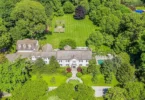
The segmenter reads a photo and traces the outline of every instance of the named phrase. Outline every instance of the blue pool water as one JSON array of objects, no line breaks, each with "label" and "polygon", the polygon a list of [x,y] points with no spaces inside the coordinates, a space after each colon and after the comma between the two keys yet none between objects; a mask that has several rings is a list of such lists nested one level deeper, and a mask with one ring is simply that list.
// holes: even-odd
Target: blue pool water
[{"label": "blue pool water", "polygon": [[98,60],[98,64],[100,65],[103,64],[103,60]]}]

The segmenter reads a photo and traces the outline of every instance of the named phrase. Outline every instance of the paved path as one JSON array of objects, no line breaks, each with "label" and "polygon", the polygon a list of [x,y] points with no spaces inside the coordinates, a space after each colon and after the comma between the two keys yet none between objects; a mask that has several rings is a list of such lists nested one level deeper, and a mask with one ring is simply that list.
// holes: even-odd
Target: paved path
[{"label": "paved path", "polygon": [[77,80],[81,83],[83,83],[83,81],[75,75],[77,74],[77,69],[76,68],[72,68],[72,77],[67,79],[66,82],[67,83],[71,80]]},{"label": "paved path", "polygon": [[109,86],[92,86],[92,87],[95,91],[95,97],[100,97],[104,96],[108,89],[112,87]]},{"label": "paved path", "polygon": [[71,80],[77,80],[81,83],[83,83],[83,82],[80,78],[76,77],[74,78],[72,77],[66,80],[66,84],[67,83]]},{"label": "paved path", "polygon": [[51,91],[57,88],[58,87],[50,87],[49,86],[48,91]]},{"label": "paved path", "polygon": [[12,96],[11,93],[3,92],[2,95],[2,97],[8,97]]},{"label": "paved path", "polygon": [[[92,86],[92,89],[96,91],[95,92],[94,96],[96,97],[100,97],[104,96],[108,89],[112,87],[109,86]],[[49,86],[48,91],[51,91],[57,88],[58,87],[50,87]],[[63,91],[62,90],[62,92],[63,92]]]}]

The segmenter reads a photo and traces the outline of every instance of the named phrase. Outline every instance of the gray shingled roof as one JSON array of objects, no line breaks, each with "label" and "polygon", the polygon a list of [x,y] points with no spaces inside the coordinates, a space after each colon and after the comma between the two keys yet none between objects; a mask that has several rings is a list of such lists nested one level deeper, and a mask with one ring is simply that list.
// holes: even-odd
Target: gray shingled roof
[{"label": "gray shingled roof", "polygon": [[39,57],[39,56],[45,58],[51,58],[52,56],[56,57],[56,52],[34,52],[30,55],[32,56]]},{"label": "gray shingled roof", "polygon": [[92,52],[89,50],[71,50],[67,51],[65,50],[60,50],[58,51],[57,52],[57,59],[60,60],[69,60],[74,58],[75,59],[81,60],[85,59],[86,60],[90,60],[92,57]]},{"label": "gray shingled roof", "polygon": [[51,44],[47,44],[43,46],[42,49],[43,52],[48,52],[53,51],[53,48]]},{"label": "gray shingled roof", "polygon": [[37,50],[38,48],[38,46],[36,45],[38,41],[36,40],[25,39],[23,40],[18,40],[17,43],[17,50],[35,50],[33,49]]},{"label": "gray shingled roof", "polygon": [[24,43],[29,44],[33,44],[38,42],[38,40],[25,39],[23,40],[19,40],[18,39],[17,44],[26,44]]}]

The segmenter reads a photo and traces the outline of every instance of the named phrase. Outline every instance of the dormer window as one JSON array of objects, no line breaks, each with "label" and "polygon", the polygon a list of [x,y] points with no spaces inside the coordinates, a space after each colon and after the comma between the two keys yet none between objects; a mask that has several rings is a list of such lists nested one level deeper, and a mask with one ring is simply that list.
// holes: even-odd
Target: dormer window
[{"label": "dormer window", "polygon": [[31,49],[31,45],[29,44],[28,43],[28,48]]},{"label": "dormer window", "polygon": [[26,47],[26,45],[24,43],[23,46],[24,50]]},{"label": "dormer window", "polygon": [[20,49],[21,48],[21,44],[18,44],[18,48]]}]

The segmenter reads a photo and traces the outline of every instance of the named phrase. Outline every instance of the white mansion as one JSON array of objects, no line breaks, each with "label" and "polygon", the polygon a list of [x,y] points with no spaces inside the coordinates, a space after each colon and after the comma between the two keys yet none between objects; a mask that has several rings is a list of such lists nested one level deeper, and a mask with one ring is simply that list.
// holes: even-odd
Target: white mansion
[{"label": "white mansion", "polygon": [[68,66],[73,67],[84,66],[88,66],[90,58],[91,60],[92,58],[92,52],[89,48],[85,47],[78,47],[75,49],[71,49],[71,47],[67,45],[67,46],[64,47],[64,50],[55,49],[54,50],[50,44],[47,44],[42,47],[40,51],[39,49],[39,45],[37,40],[23,39],[25,40],[18,40],[17,43],[17,52],[13,54],[9,54],[5,56],[7,57],[9,61],[13,61],[18,58],[20,57],[23,58],[27,58],[33,61],[37,60],[37,58],[41,58],[46,62],[44,63],[49,64],[49,61],[52,56],[54,56],[57,60],[59,62],[60,66]]}]

